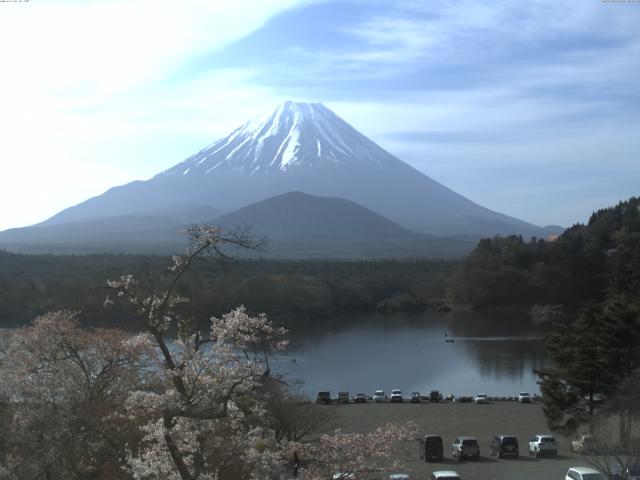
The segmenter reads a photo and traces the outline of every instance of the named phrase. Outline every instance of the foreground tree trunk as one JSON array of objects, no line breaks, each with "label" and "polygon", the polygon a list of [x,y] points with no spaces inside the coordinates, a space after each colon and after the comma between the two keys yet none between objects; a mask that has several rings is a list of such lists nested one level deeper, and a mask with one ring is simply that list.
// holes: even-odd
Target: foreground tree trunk
[{"label": "foreground tree trunk", "polygon": [[169,415],[165,415],[163,420],[165,429],[164,438],[166,444],[175,465],[182,479],[183,480],[193,480],[193,478],[186,464],[185,464],[183,456],[180,450],[176,445],[171,435],[172,419]]}]

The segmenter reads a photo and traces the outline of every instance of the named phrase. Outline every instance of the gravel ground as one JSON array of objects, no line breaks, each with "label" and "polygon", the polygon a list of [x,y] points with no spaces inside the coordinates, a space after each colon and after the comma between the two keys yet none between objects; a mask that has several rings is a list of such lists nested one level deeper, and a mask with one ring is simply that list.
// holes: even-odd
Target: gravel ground
[{"label": "gravel ground", "polygon": [[[425,463],[420,457],[420,447],[417,441],[412,444],[403,444],[396,460],[400,462],[415,479],[428,479],[431,472],[438,470],[456,470],[463,480],[562,480],[570,466],[589,466],[581,456],[571,452],[569,440],[557,437],[560,452],[556,458],[536,458],[528,456],[528,439],[535,434],[548,432],[541,406],[537,404],[520,404],[516,402],[501,401],[482,405],[462,403],[379,404],[369,403],[365,404],[327,405],[316,407],[335,410],[336,424],[346,432],[368,432],[383,424],[412,421],[418,424],[424,433],[435,433],[443,436],[445,459],[440,463]],[[488,447],[493,436],[500,433],[517,435],[521,454],[519,459],[497,459],[488,455]],[[451,457],[451,445],[455,437],[466,434],[477,437],[481,450],[481,458],[476,461],[471,460],[459,461]]]}]

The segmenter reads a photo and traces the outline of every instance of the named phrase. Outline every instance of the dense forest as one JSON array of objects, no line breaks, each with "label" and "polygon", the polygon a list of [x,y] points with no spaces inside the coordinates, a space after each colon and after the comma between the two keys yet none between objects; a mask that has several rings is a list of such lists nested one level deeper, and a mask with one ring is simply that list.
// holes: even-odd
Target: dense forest
[{"label": "dense forest", "polygon": [[475,309],[508,306],[561,305],[571,308],[577,307],[586,301],[601,301],[609,290],[625,291],[629,301],[638,302],[640,294],[640,198],[632,198],[613,207],[599,210],[592,214],[586,225],[578,224],[568,229],[556,239],[548,240],[534,238],[527,241],[519,236],[498,237],[491,239],[483,239],[469,256],[465,258],[450,279],[448,293],[450,302],[472,305]]},{"label": "dense forest", "polygon": [[[205,322],[212,315],[219,315],[243,303],[251,313],[268,312],[271,318],[289,326],[303,323],[327,314],[374,310],[385,300],[407,297],[420,307],[441,300],[445,296],[446,282],[457,263],[450,261],[290,261],[232,260],[223,265],[204,261],[199,262],[184,280],[181,293],[190,298],[190,314],[200,322]],[[38,315],[62,308],[80,310],[83,324],[126,327],[132,321],[128,311],[118,308],[103,309],[106,292],[106,281],[130,273],[140,277],[157,278],[168,262],[167,257],[135,255],[103,255],[67,256],[14,254],[0,251],[0,328],[26,324]]]},{"label": "dense forest", "polygon": [[[633,303],[640,301],[640,199],[632,198],[615,206],[594,212],[586,225],[576,224],[555,239],[524,239],[518,235],[481,240],[475,250],[461,262],[424,260],[405,261],[236,260],[222,264],[200,261],[181,285],[185,295],[192,299],[189,312],[199,323],[243,303],[253,313],[268,312],[270,317],[291,327],[327,315],[357,311],[371,311],[381,307],[387,311],[440,306],[445,298],[449,306],[464,305],[478,309],[559,305],[574,310],[587,300],[601,301],[610,289],[625,291]],[[126,327],[131,323],[130,313],[119,308],[103,309],[107,281],[129,273],[150,278],[157,277],[167,264],[167,257],[151,255],[23,255],[0,251],[0,327],[23,325],[45,312],[66,308],[80,311],[83,324]]]}]

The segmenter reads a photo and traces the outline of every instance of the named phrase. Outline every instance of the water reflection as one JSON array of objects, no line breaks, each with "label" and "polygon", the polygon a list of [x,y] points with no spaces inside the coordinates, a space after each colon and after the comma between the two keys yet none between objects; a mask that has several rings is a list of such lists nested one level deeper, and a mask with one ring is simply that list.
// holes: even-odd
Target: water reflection
[{"label": "water reflection", "polygon": [[[378,388],[388,390],[399,388],[406,392],[438,389],[442,392],[459,395],[483,392],[492,395],[513,395],[525,390],[534,392],[538,390],[533,369],[547,365],[543,343],[543,332],[530,324],[525,318],[509,315],[504,318],[463,312],[445,314],[429,312],[424,314],[405,316],[386,316],[375,314],[337,318],[320,323],[302,331],[292,332],[290,351],[275,363],[274,370],[305,380],[305,390],[310,394],[327,389],[335,392],[341,390],[370,392]],[[451,344],[445,339],[454,339]]]}]

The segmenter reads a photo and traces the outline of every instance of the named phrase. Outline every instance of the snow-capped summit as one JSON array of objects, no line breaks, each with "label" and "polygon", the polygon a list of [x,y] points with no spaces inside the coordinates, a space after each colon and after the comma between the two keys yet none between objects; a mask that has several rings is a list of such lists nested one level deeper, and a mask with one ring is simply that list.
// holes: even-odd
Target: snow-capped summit
[{"label": "snow-capped summit", "polygon": [[393,157],[348,124],[321,103],[309,103],[286,101],[277,107],[273,113],[248,122],[181,163],[165,171],[160,175],[206,175],[226,170],[238,171],[251,174],[281,171],[285,172],[297,168],[311,167],[326,164],[344,164],[363,163],[379,166],[385,162],[396,161]]},{"label": "snow-capped summit", "polygon": [[282,104],[269,116],[248,122],[184,161],[146,181],[137,181],[111,189],[103,194],[60,212],[42,224],[52,225],[125,215],[164,215],[168,212],[203,207],[212,207],[226,213],[275,196],[294,191],[321,197],[333,197],[349,200],[385,217],[407,229],[423,233],[442,235],[487,235],[519,233],[525,235],[543,236],[546,232],[541,228],[485,208],[460,195],[385,151],[320,103],[288,102]]}]

